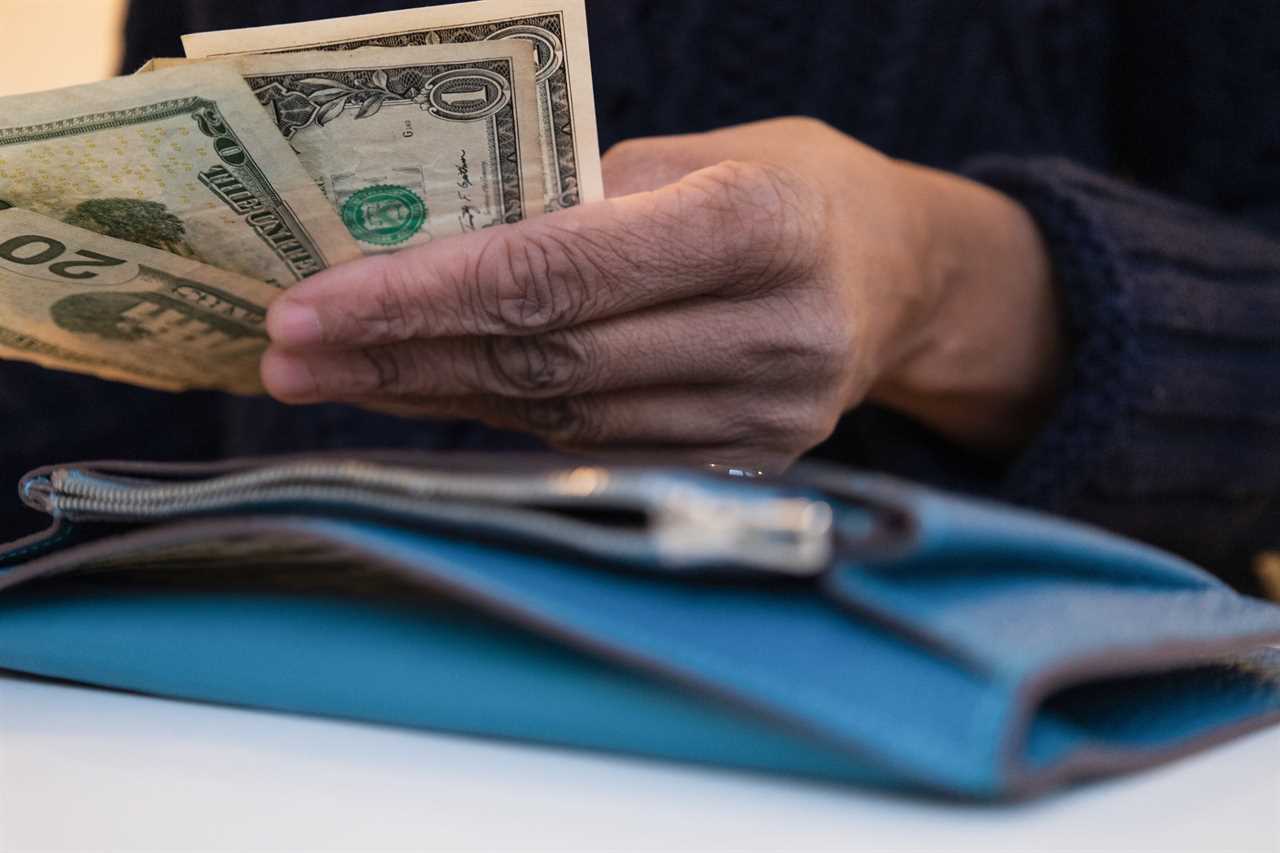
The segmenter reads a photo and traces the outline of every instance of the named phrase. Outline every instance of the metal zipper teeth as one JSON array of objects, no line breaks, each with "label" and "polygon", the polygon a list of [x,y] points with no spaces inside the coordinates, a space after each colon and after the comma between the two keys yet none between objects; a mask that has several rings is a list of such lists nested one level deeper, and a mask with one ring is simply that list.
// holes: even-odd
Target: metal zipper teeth
[{"label": "metal zipper teeth", "polygon": [[[484,475],[398,471],[363,463],[321,464],[303,463],[240,473],[198,482],[124,487],[109,480],[97,480],[70,469],[55,469],[50,478],[59,508],[67,508],[69,498],[95,502],[96,508],[108,511],[155,505],[192,504],[204,500],[235,499],[280,487],[329,486],[421,499],[482,500],[516,503],[536,501],[578,501],[591,497],[611,497],[621,509],[622,503],[642,510],[652,504],[653,498],[617,488],[615,481],[602,469],[581,469],[542,476]],[[88,509],[88,504],[75,504]]]},{"label": "metal zipper teeth", "polygon": [[126,510],[104,507],[103,502],[90,498],[64,496],[58,502],[57,509],[71,521],[108,516],[116,520],[157,521],[238,509],[250,505],[311,503],[337,505],[439,524],[477,526],[544,541],[559,542],[590,553],[610,554],[625,558],[640,559],[654,555],[650,534],[618,530],[537,511],[513,507],[494,508],[476,504],[425,503],[415,498],[373,495],[359,489],[321,486],[292,486],[173,502],[167,506],[136,506]]},{"label": "metal zipper teeth", "polygon": [[[88,476],[72,469],[58,469],[50,475],[49,510],[72,518],[155,520],[229,510],[254,503],[299,501],[340,503],[422,519],[445,519],[511,529],[544,541],[579,542],[600,553],[664,553],[669,560],[680,565],[721,558],[775,570],[798,559],[803,566],[822,563],[821,553],[801,558],[801,546],[780,549],[771,559],[744,541],[699,542],[683,529],[710,516],[738,516],[739,534],[766,533],[775,525],[757,520],[785,506],[792,516],[796,500],[774,496],[756,501],[727,497],[692,482],[651,475],[620,477],[605,469],[586,467],[539,476],[480,475],[394,470],[366,463],[353,462],[336,464],[299,463],[229,475],[206,481],[142,486]],[[585,505],[641,512],[649,523],[643,535],[557,516],[547,509]],[[783,533],[811,539],[821,531],[792,529]]]}]

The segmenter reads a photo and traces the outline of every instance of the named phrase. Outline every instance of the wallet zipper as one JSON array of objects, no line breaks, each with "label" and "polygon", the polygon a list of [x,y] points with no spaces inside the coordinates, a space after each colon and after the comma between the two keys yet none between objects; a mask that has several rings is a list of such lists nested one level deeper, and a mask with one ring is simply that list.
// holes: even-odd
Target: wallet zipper
[{"label": "wallet zipper", "polygon": [[[72,521],[147,522],[299,504],[335,505],[403,518],[494,529],[604,556],[652,560],[669,569],[715,566],[803,577],[819,575],[829,567],[834,549],[834,512],[827,502],[766,487],[714,480],[710,475],[585,467],[535,474],[488,474],[411,470],[351,461],[284,464],[197,481],[177,482],[114,479],[71,468],[56,468],[49,476],[28,484],[27,498],[46,512]],[[591,519],[607,513],[625,513],[639,519],[640,525],[626,526]]]}]

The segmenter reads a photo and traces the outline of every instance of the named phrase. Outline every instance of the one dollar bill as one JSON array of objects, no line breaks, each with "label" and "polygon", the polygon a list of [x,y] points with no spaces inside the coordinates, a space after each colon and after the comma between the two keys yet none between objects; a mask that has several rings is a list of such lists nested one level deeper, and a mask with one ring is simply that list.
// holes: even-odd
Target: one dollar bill
[{"label": "one dollar bill", "polygon": [[526,42],[510,40],[478,44],[249,56],[232,60],[311,176],[317,181],[365,253],[397,250],[434,239],[516,222],[543,212],[544,200],[534,72],[534,48]]},{"label": "one dollar bill", "polygon": [[211,64],[178,68],[50,92],[0,99],[0,199],[88,230],[180,255],[284,288],[331,265],[360,257],[360,249],[234,69]]},{"label": "one dollar bill", "polygon": [[136,72],[141,74],[194,63],[221,62],[236,67],[366,253],[391,252],[439,238],[521,221],[545,210],[535,73],[536,49],[527,41],[506,39],[469,44],[249,55],[213,60],[155,58]]},{"label": "one dollar bill", "polygon": [[284,25],[187,35],[182,40],[188,57],[203,58],[251,54],[468,43],[510,39],[530,42],[537,51],[536,79],[547,211],[551,211],[604,198],[584,0],[483,0],[476,2]]},{"label": "one dollar bill", "polygon": [[0,205],[0,358],[13,359],[162,390],[217,389],[246,395],[263,393],[257,365],[269,342],[265,328],[266,309],[280,291],[262,283],[164,251],[114,239],[33,212]]}]

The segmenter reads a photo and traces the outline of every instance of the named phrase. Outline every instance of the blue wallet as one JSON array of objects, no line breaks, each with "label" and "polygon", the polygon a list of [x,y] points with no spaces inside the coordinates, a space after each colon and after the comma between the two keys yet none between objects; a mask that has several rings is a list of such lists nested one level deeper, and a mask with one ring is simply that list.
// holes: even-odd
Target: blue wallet
[{"label": "blue wallet", "polygon": [[776,481],[735,472],[598,466],[563,460],[374,455],[238,461],[200,467],[97,462],[35,470],[20,484],[23,500],[54,518],[49,531],[0,549],[0,666],[11,671],[174,697],[548,743],[979,798],[1017,797],[1169,760],[1280,719],[1280,608],[1238,595],[1204,572],[1170,555],[1082,526],[866,474],[810,466]]}]

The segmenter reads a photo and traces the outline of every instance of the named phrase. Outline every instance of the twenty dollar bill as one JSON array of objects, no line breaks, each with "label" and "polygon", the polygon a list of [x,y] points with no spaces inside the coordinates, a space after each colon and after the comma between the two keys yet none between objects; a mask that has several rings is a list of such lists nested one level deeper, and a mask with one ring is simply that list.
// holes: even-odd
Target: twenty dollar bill
[{"label": "twenty dollar bill", "polygon": [[14,206],[28,209],[79,227],[230,270],[283,288],[337,263],[358,258],[362,252],[234,69],[211,64],[178,68],[50,92],[0,99],[0,199]]},{"label": "twenty dollar bill", "polygon": [[187,35],[182,38],[187,55],[194,58],[320,50],[351,50],[363,47],[397,47],[467,43],[509,39],[528,41],[537,51],[536,78],[547,211],[551,211],[603,198],[603,191],[584,0],[483,0],[476,2],[276,26]]},{"label": "twenty dollar bill", "polygon": [[268,285],[167,252],[114,239],[21,209],[0,208],[0,358],[8,358],[163,390],[217,389],[244,394],[262,393],[257,364],[269,341],[264,329],[266,308],[279,291]]}]

